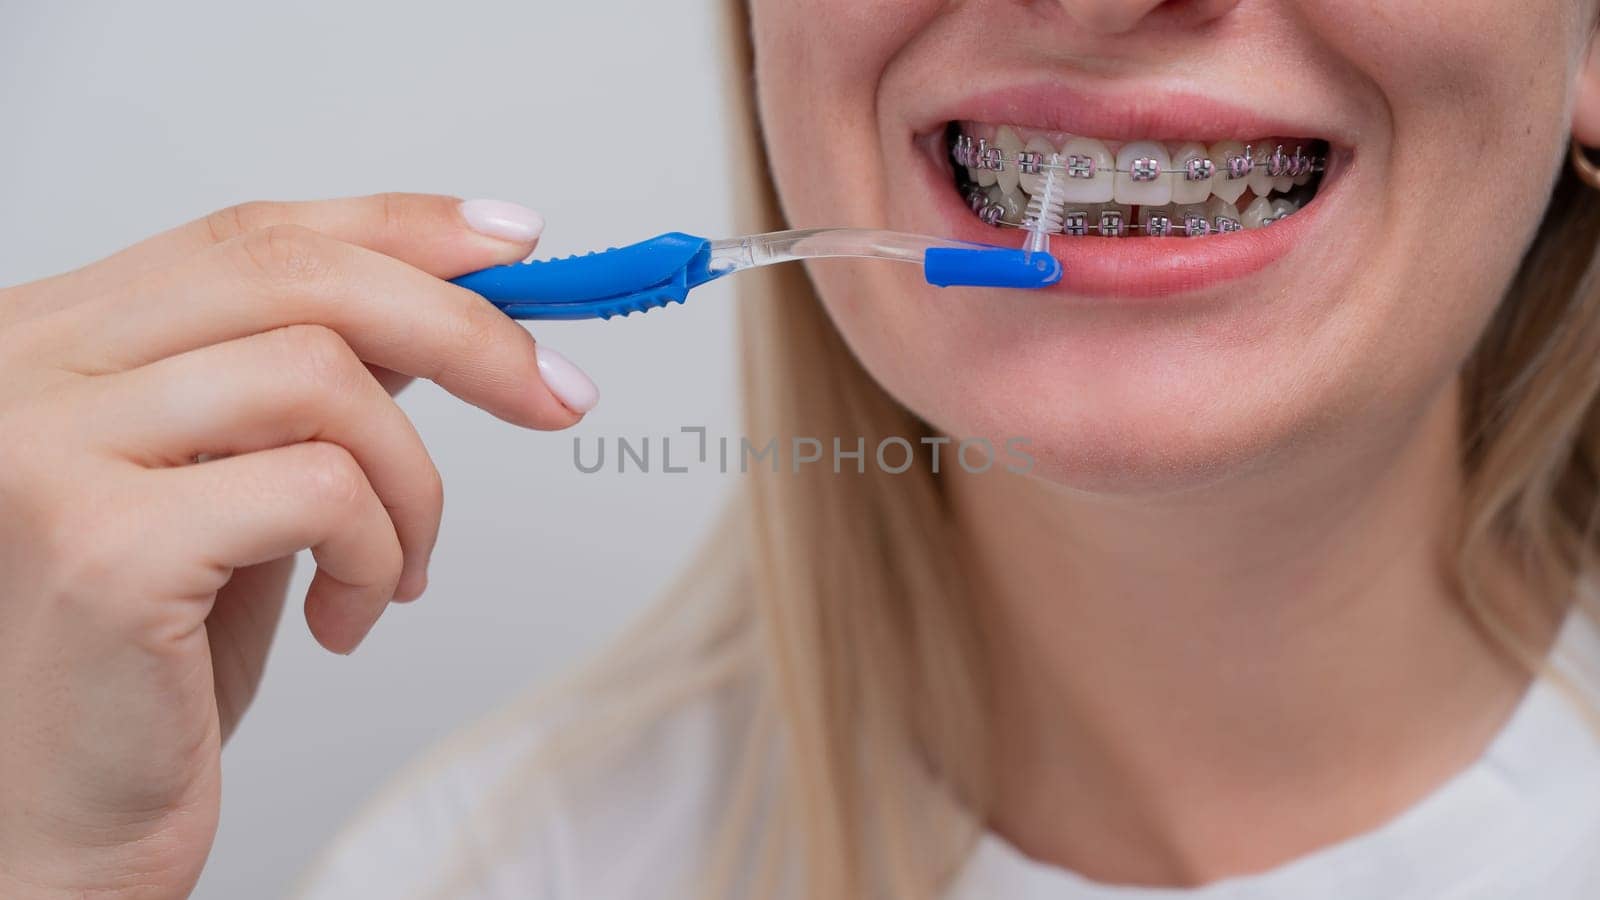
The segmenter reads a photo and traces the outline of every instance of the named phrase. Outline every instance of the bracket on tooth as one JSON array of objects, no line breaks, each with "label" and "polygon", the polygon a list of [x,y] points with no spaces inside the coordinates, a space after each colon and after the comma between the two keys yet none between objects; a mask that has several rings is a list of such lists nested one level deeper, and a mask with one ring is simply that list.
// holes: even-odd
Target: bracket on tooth
[{"label": "bracket on tooth", "polygon": [[1289,161],[1289,175],[1296,178],[1313,174],[1315,164],[1313,158],[1306,156],[1301,148],[1297,147],[1295,152]]},{"label": "bracket on tooth", "polygon": [[977,155],[978,162],[977,168],[984,169],[997,173],[1004,171],[1004,165],[1005,157],[1003,152],[1000,148],[988,146],[987,141],[979,140]]},{"label": "bracket on tooth", "polygon": [[1101,237],[1121,237],[1125,235],[1126,225],[1122,212],[1115,210],[1106,210],[1101,213],[1098,231]]},{"label": "bracket on tooth", "polygon": [[1129,174],[1132,181],[1142,183],[1154,182],[1159,179],[1162,173],[1162,167],[1158,159],[1147,157],[1134,159],[1130,164]]},{"label": "bracket on tooth", "polygon": [[1062,233],[1073,236],[1086,236],[1089,231],[1088,217],[1086,212],[1070,212],[1064,217]]},{"label": "bracket on tooth", "polygon": [[1244,229],[1241,221],[1225,216],[1217,216],[1213,223],[1213,230],[1219,234],[1228,234],[1241,231]]},{"label": "bracket on tooth", "polygon": [[1267,171],[1269,176],[1276,178],[1290,175],[1290,158],[1285,154],[1283,146],[1279,145],[1267,160]]},{"label": "bracket on tooth", "polygon": [[953,159],[957,165],[968,167],[975,167],[976,163],[973,137],[966,135],[959,135],[952,150]]},{"label": "bracket on tooth", "polygon": [[[1022,150],[1011,156],[984,140],[975,141],[969,135],[959,135],[951,149],[951,155],[957,166],[1004,173],[1008,162],[1015,164],[1019,173],[1036,175],[1053,170],[1075,179],[1090,179],[1102,172],[1094,157],[1085,155],[1052,156],[1051,161],[1046,161],[1043,153]],[[1229,155],[1220,172],[1228,181],[1246,179],[1260,166],[1272,177],[1299,177],[1326,172],[1325,158],[1307,155],[1299,146],[1290,156],[1280,144],[1273,153],[1258,158],[1250,145],[1241,153]],[[1164,171],[1159,160],[1147,157],[1133,160],[1128,169],[1113,168],[1109,171],[1127,175],[1136,182],[1154,182],[1164,174],[1182,174],[1187,181],[1204,181],[1219,174],[1219,166],[1210,159],[1202,157],[1188,160],[1181,166]]]},{"label": "bracket on tooth", "polygon": [[1229,180],[1239,180],[1249,177],[1254,170],[1255,162],[1251,148],[1248,145],[1242,155],[1229,155],[1228,160],[1228,171],[1227,175]]},{"label": "bracket on tooth", "polygon": [[1187,237],[1200,237],[1209,235],[1212,231],[1211,223],[1205,216],[1198,214],[1190,214],[1185,216],[1184,230]]},{"label": "bracket on tooth", "polygon": [[1144,227],[1145,233],[1152,237],[1170,237],[1173,230],[1173,223],[1168,216],[1152,215]]}]

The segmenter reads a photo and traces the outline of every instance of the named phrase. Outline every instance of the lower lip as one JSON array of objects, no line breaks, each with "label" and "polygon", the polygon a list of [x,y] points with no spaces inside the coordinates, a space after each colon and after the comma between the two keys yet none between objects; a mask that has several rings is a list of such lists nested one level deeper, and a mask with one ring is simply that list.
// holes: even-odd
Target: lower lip
[{"label": "lower lip", "polygon": [[[1316,196],[1304,209],[1266,228],[1195,238],[1111,238],[1055,235],[1051,239],[1050,252],[1062,263],[1063,273],[1060,283],[1042,290],[1053,295],[1076,298],[1146,300],[1195,294],[1257,273],[1290,254],[1319,225],[1323,209],[1335,198],[1346,167],[1335,153]],[[940,213],[953,236],[961,240],[994,245],[1023,246],[1026,230],[990,226],[977,219],[953,188],[954,171],[936,164],[929,167],[930,182]]]}]

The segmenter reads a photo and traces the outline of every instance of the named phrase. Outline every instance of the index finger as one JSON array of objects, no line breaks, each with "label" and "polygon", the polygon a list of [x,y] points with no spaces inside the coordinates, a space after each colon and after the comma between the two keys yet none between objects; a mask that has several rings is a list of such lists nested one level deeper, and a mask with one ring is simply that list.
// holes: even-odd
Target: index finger
[{"label": "index finger", "polygon": [[163,268],[254,231],[280,226],[298,226],[395,258],[436,277],[450,278],[485,267],[518,261],[531,253],[543,228],[543,219],[534,211],[512,203],[481,199],[464,201],[452,196],[408,193],[385,193],[329,200],[291,202],[257,201],[231,206],[149,238],[118,253],[62,277],[81,282],[86,287],[112,287]]}]

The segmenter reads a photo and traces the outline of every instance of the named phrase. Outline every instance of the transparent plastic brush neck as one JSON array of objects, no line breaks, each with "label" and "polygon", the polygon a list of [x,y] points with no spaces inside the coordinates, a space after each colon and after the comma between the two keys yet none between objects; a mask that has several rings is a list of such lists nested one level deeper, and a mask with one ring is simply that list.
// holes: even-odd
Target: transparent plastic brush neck
[{"label": "transparent plastic brush neck", "polygon": [[783,231],[711,241],[709,270],[719,276],[761,266],[805,259],[848,257],[892,260],[922,264],[928,249],[992,249],[979,244],[883,230],[844,228],[822,228]]}]

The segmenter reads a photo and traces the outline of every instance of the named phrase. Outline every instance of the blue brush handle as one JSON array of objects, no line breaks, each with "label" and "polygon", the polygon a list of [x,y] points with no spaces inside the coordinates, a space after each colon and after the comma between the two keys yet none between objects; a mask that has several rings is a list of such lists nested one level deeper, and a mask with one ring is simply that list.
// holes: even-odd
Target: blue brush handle
[{"label": "blue brush handle", "polygon": [[605,319],[685,301],[689,290],[722,276],[709,270],[710,240],[672,231],[632,245],[565,258],[511,264],[484,269],[453,279],[454,283],[478,293],[512,317],[520,319]]},{"label": "blue brush handle", "polygon": [[[515,319],[562,319],[606,318],[683,302],[691,289],[728,274],[730,270],[711,271],[712,241],[672,231],[630,246],[576,256],[492,267],[455,278],[454,283],[478,293]],[[1036,289],[1056,283],[1063,273],[1059,262],[1050,254],[976,245],[968,247],[930,247],[922,258],[925,280],[936,286],[968,286]]]}]

